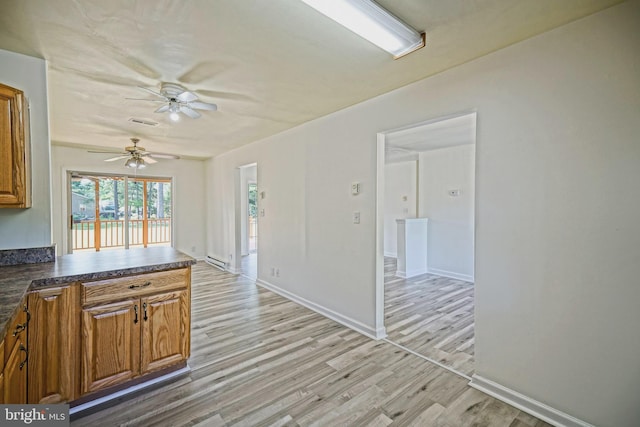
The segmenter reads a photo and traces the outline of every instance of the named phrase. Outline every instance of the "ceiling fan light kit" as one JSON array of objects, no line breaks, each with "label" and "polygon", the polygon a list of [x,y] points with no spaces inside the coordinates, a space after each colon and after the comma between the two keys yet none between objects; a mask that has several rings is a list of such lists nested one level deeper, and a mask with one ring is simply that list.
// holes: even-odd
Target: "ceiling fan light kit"
[{"label": "ceiling fan light kit", "polygon": [[163,113],[168,112],[170,120],[177,121],[180,119],[180,113],[194,119],[201,117],[201,114],[195,110],[217,111],[217,105],[200,101],[197,95],[176,84],[167,83],[163,83],[159,92],[145,87],[140,86],[139,88],[152,94],[161,99],[143,99],[129,98],[127,99],[152,102],[158,102],[163,104],[154,111],[156,113]]},{"label": "ceiling fan light kit", "polygon": [[130,168],[137,169],[142,169],[146,167],[145,161],[139,156],[135,156],[130,158],[126,161],[125,166]]},{"label": "ceiling fan light kit", "polygon": [[425,46],[425,34],[417,31],[371,0],[336,0],[332,1],[322,0],[301,0],[306,4],[374,44],[393,55],[395,60]]},{"label": "ceiling fan light kit", "polygon": [[[168,159],[172,160],[181,158],[179,156],[171,154],[161,153],[155,153],[146,151],[145,148],[137,145],[140,140],[137,138],[130,138],[133,145],[125,147],[125,148],[123,153],[115,153],[117,156],[103,160],[106,162],[111,162],[119,160],[126,159],[125,167],[136,169],[140,169],[145,168],[149,164],[157,163],[156,158]],[[114,154],[112,151],[88,151],[91,153],[109,153]]]}]

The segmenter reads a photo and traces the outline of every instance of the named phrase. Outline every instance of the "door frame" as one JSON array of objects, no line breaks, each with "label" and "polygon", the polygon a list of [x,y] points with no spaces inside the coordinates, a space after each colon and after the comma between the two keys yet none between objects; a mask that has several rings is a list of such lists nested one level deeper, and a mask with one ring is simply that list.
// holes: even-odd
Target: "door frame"
[{"label": "door frame", "polygon": [[[460,117],[476,113],[476,129],[475,144],[478,145],[477,121],[478,109],[472,108],[444,115],[377,133],[376,148],[376,206],[375,210],[376,220],[375,240],[376,244],[375,253],[375,314],[374,323],[377,339],[384,339],[387,335],[384,320],[385,320],[384,305],[385,305],[384,284],[384,217],[385,205],[384,201],[385,185],[385,148],[387,135],[436,123],[441,121]],[[477,167],[476,165],[474,179],[476,180],[474,200],[474,240],[473,244],[474,250],[474,265],[476,257],[477,203],[478,205],[477,190]],[[477,149],[475,150],[475,161],[477,166]],[[415,209],[419,209],[418,204]]]}]

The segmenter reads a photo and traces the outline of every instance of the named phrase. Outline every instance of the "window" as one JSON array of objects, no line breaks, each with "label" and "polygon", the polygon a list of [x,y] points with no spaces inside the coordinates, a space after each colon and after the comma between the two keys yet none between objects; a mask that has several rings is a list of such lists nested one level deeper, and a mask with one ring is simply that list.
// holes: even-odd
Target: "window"
[{"label": "window", "polygon": [[70,179],[70,208],[71,212],[69,238],[71,250],[99,250],[107,248],[128,248],[132,246],[171,245],[172,215],[172,186],[171,179],[161,178],[148,178],[121,176],[110,176],[72,173]]}]

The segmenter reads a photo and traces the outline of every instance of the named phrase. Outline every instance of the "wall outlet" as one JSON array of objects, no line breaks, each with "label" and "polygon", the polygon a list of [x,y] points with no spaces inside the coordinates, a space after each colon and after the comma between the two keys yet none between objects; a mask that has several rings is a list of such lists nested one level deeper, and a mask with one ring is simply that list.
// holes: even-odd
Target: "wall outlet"
[{"label": "wall outlet", "polygon": [[191,252],[194,253],[195,253],[196,249],[196,246],[192,246],[191,248]]},{"label": "wall outlet", "polygon": [[360,222],[360,212],[358,211],[354,212],[353,213],[353,223],[355,224],[359,224]]},{"label": "wall outlet", "polygon": [[263,208],[261,209],[260,210],[260,216],[263,217],[265,216],[265,209]]},{"label": "wall outlet", "polygon": [[279,268],[276,268],[275,271],[275,277],[280,277]]}]

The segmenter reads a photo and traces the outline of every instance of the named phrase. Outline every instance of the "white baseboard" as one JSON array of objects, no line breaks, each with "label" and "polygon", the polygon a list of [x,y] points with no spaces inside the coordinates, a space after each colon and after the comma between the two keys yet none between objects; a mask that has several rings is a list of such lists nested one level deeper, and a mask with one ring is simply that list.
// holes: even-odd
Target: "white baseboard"
[{"label": "white baseboard", "polygon": [[397,257],[397,253],[395,252],[384,252],[384,257],[398,258]]},{"label": "white baseboard", "polygon": [[402,278],[409,278],[423,274],[425,274],[429,272],[425,269],[421,269],[419,270],[404,271],[398,270],[396,271],[395,276]]},{"label": "white baseboard", "polygon": [[377,340],[384,339],[387,335],[384,326],[377,329],[372,328],[354,319],[343,315],[325,307],[308,300],[261,279],[257,279],[256,284],[264,288],[269,290],[322,315],[343,325],[370,338]]},{"label": "white baseboard", "polygon": [[241,269],[238,269],[230,265],[229,265],[225,268],[229,273],[234,274],[240,274],[242,273]]},{"label": "white baseboard", "polygon": [[593,425],[572,416],[547,405],[478,375],[474,374],[469,385],[474,388],[513,406],[538,418],[557,427],[594,427]]},{"label": "white baseboard", "polygon": [[432,268],[428,268],[427,273],[447,277],[473,283],[474,281],[474,276],[444,270]]}]

